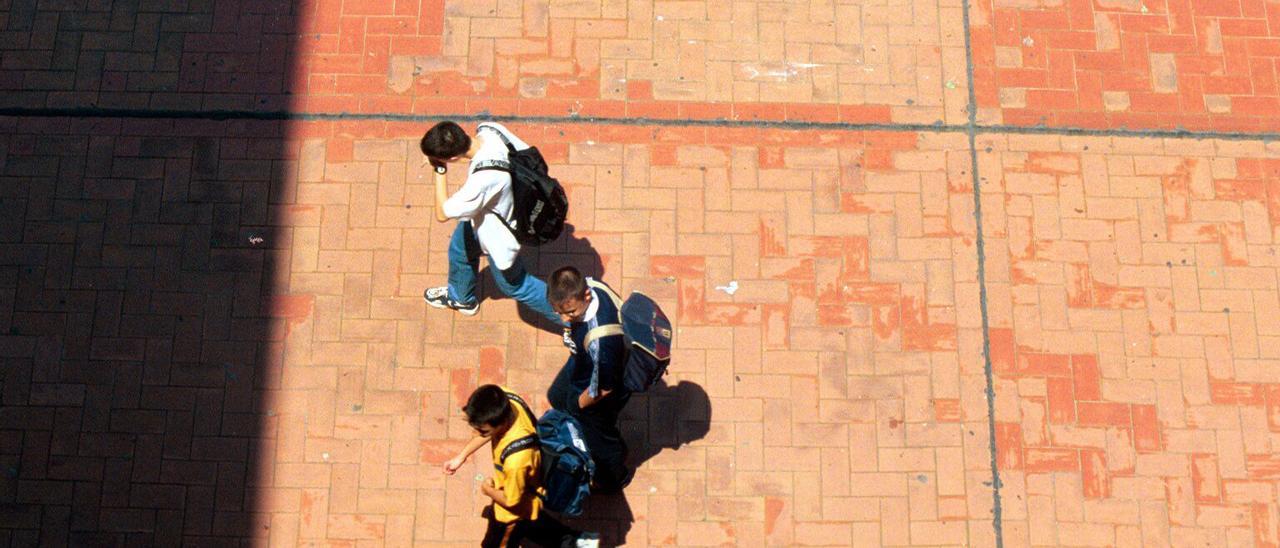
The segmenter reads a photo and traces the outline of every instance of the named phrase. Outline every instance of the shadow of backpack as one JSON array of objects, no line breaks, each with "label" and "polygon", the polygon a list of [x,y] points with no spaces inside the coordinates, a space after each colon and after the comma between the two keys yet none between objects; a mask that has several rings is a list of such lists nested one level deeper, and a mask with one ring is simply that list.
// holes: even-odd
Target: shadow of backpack
[{"label": "shadow of backpack", "polygon": [[521,245],[536,246],[555,240],[561,234],[567,216],[568,204],[566,193],[560,183],[549,175],[547,164],[536,147],[517,150],[502,131],[492,126],[481,124],[478,129],[491,131],[500,138],[508,150],[508,160],[488,160],[480,162],[473,171],[495,170],[509,173],[511,177],[511,188],[513,200],[512,218],[513,222],[509,224],[501,215],[493,215],[509,229]]},{"label": "shadow of backpack", "polygon": [[544,490],[539,495],[543,502],[543,508],[568,516],[575,517],[581,515],[584,503],[590,493],[590,483],[595,471],[595,465],[589,454],[580,423],[569,414],[553,409],[548,410],[541,418],[535,420],[531,408],[517,395],[508,393],[509,399],[521,406],[535,424],[536,435],[526,436],[513,441],[501,453],[500,459],[504,462],[508,455],[526,449],[538,449],[540,453],[540,483]]},{"label": "shadow of backpack", "polygon": [[670,361],[670,352],[672,340],[672,328],[669,319],[653,299],[638,291],[633,291],[625,301],[607,285],[588,278],[588,286],[602,290],[608,295],[618,309],[621,323],[602,325],[590,330],[584,338],[584,347],[588,347],[596,338],[623,335],[627,353],[622,379],[624,388],[632,392],[643,392],[655,384],[666,374]]}]

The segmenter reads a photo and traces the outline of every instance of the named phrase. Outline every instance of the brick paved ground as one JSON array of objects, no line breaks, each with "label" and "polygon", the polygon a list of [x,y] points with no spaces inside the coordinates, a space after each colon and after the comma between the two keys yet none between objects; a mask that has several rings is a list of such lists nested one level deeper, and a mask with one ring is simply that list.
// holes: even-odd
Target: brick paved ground
[{"label": "brick paved ground", "polygon": [[1045,125],[1099,128],[1176,128],[1255,131],[1275,131],[1280,95],[1277,78],[1280,60],[1280,4],[1262,0],[975,0],[973,35],[978,101],[984,120],[1020,125]]},{"label": "brick paved ground", "polygon": [[1060,138],[1019,139],[984,137],[981,172],[1004,175],[983,188],[988,244],[992,358],[997,377],[997,458],[1006,488],[1005,539],[1035,544],[1276,545],[1280,415],[1280,377],[1277,227],[1280,223],[1280,147],[1258,143]]},{"label": "brick paved ground", "polygon": [[[470,435],[456,409],[475,384],[501,381],[536,401],[566,357],[558,336],[527,324],[509,299],[489,299],[472,319],[427,308],[420,291],[443,280],[449,226],[433,222],[431,187],[414,142],[429,122],[190,120],[199,110],[536,115],[552,121],[509,125],[541,148],[570,192],[572,233],[525,256],[536,274],[570,262],[624,290],[643,289],[661,302],[677,323],[675,358],[665,386],[632,400],[623,423],[641,469],[623,496],[596,498],[581,524],[604,532],[608,544],[873,545],[1280,545],[1280,257],[1280,146],[1257,138],[1159,140],[1061,132],[1032,136],[969,128],[963,3],[952,0],[900,0],[839,3],[569,0],[235,2],[9,2],[0,16],[0,107],[174,109],[178,118],[0,117],[0,544],[99,545],[473,545],[481,533],[480,462],[447,479],[438,468]],[[1277,16],[1275,1],[977,0],[969,10],[979,124],[1274,130]],[[951,123],[930,133],[915,127],[809,128],[804,122]],[[673,119],[659,124],[582,123],[590,115]],[[778,127],[698,126],[681,120],[783,121]],[[966,132],[976,132],[976,167]]]}]

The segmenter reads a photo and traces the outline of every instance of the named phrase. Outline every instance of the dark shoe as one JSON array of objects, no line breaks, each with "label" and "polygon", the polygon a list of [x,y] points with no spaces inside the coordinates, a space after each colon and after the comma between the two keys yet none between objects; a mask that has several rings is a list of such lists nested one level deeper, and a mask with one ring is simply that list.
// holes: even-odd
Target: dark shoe
[{"label": "dark shoe", "polygon": [[474,303],[466,304],[456,301],[449,297],[447,285],[425,289],[424,294],[424,300],[430,305],[436,308],[445,309],[452,309],[468,316],[474,316],[478,311],[478,302]]}]

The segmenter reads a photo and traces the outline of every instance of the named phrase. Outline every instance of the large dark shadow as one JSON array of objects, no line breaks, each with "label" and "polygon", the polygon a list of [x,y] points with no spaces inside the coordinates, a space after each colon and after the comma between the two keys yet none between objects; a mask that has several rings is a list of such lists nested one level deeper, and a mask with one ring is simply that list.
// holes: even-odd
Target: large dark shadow
[{"label": "large dark shadow", "polygon": [[678,450],[685,445],[704,438],[709,431],[712,414],[710,399],[705,390],[698,384],[682,380],[673,385],[668,385],[664,379],[647,392],[633,395],[623,415],[623,432],[630,451],[628,464],[637,468],[664,450]]},{"label": "large dark shadow", "polygon": [[1,11],[0,108],[177,110],[170,119],[138,119],[100,111],[92,118],[0,116],[0,546],[226,546],[268,533],[254,522],[256,466],[275,454],[268,410],[259,404],[262,389],[278,388],[279,376],[266,373],[280,353],[278,322],[265,307],[276,268],[272,258],[291,246],[287,231],[278,230],[272,207],[293,200],[283,184],[294,163],[284,145],[284,121],[203,121],[197,110],[287,108],[295,4],[276,0],[49,2],[12,0]]},{"label": "large dark shadow", "polygon": [[[584,275],[598,279],[602,279],[604,272],[604,262],[587,237],[578,235],[574,226],[567,222],[562,233],[558,239],[543,246],[522,248],[521,259],[531,274],[543,280],[556,269],[565,266],[573,266],[579,269]],[[559,335],[562,328],[550,322],[541,316],[522,306],[517,309],[522,321],[539,329]],[[480,275],[483,281],[482,292],[482,299],[510,299],[497,289],[490,266],[485,266]]]},{"label": "large dark shadow", "polygon": [[[628,465],[643,470],[644,464],[664,450],[678,451],[684,446],[705,437],[709,431],[712,414],[710,400],[704,389],[696,383],[682,380],[671,386],[664,380],[645,392],[633,395],[622,415],[622,431],[629,448]],[[625,494],[593,495],[582,516],[573,522],[576,526],[601,533],[603,546],[625,545],[635,517]],[[637,479],[626,489],[632,491],[648,489],[642,479],[644,474],[638,472]]]}]

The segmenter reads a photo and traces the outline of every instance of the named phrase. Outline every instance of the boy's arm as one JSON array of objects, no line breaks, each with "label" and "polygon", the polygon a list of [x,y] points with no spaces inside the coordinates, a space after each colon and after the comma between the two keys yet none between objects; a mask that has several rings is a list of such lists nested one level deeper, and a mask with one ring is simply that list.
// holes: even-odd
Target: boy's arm
[{"label": "boy's arm", "polygon": [[448,197],[446,185],[446,175],[438,172],[433,172],[434,176],[436,212],[436,220],[439,222],[447,222],[450,218],[445,214],[444,205]]},{"label": "boy's arm", "polygon": [[613,390],[600,390],[598,396],[594,397],[590,394],[591,391],[590,386],[579,395],[578,400],[579,407],[583,409],[595,404],[604,399]]},{"label": "boy's arm", "polygon": [[508,508],[515,505],[515,501],[508,501],[507,497],[504,491],[494,486],[494,478],[491,477],[481,484],[481,491],[495,503]]},{"label": "boy's arm", "polygon": [[508,175],[504,172],[491,170],[484,170],[468,175],[464,184],[452,195],[448,194],[444,176],[437,173],[435,181],[436,216],[439,221],[444,222],[450,219],[472,218],[483,212],[491,212],[495,202],[501,194],[502,178]]},{"label": "boy's arm", "polygon": [[527,465],[514,470],[507,470],[506,475],[506,481],[500,486],[495,486],[493,476],[481,484],[481,491],[498,504],[508,508],[515,506],[522,500],[528,483],[527,476],[532,473],[533,466]]},{"label": "boy's arm", "polygon": [[447,475],[453,475],[469,457],[487,442],[490,441],[487,437],[477,435],[470,440],[464,447],[457,456],[443,464],[443,472]]},{"label": "boy's arm", "polygon": [[595,369],[592,380],[586,389],[580,394],[578,399],[579,407],[584,409],[602,400],[616,389],[622,367],[624,367],[625,349],[622,336],[606,336],[593,341],[594,348],[586,349]]}]

